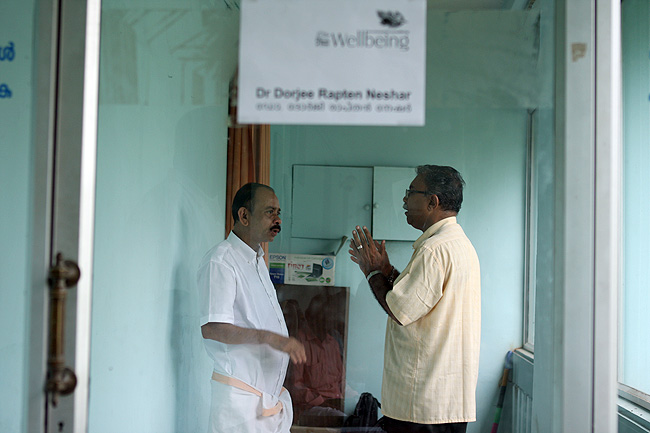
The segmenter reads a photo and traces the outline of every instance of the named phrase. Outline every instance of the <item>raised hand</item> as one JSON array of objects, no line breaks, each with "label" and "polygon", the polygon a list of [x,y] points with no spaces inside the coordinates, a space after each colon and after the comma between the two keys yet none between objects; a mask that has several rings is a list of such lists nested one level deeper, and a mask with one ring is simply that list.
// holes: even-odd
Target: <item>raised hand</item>
[{"label": "raised hand", "polygon": [[366,275],[370,272],[375,270],[379,270],[385,275],[389,275],[392,269],[385,247],[385,241],[374,241],[367,227],[360,228],[358,225],[353,232],[353,240],[351,240],[349,253],[352,261],[358,264],[362,272]]}]

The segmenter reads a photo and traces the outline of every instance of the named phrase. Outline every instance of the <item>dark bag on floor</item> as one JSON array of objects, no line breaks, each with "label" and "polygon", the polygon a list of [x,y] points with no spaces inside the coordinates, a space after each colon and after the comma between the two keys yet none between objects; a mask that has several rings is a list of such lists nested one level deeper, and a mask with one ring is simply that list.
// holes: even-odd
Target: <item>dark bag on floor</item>
[{"label": "dark bag on floor", "polygon": [[358,401],[353,414],[346,419],[344,425],[346,427],[372,427],[377,423],[378,417],[378,410],[381,406],[378,400],[369,392],[363,392]]}]

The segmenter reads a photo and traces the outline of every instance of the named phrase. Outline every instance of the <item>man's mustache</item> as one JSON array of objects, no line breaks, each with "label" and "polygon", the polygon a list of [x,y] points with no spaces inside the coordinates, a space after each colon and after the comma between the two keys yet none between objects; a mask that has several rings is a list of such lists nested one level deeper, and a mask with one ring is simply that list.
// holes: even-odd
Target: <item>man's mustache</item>
[{"label": "man's mustache", "polygon": [[280,225],[279,224],[275,224],[277,225],[272,226],[270,230],[272,230],[277,229],[279,233],[282,230]]}]

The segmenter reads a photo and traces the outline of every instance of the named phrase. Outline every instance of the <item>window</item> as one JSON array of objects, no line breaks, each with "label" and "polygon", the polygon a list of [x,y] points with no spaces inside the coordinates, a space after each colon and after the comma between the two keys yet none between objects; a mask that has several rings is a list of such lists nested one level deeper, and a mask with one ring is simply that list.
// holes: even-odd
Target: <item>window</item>
[{"label": "window", "polygon": [[623,173],[623,282],[620,298],[619,337],[619,378],[622,394],[638,404],[650,409],[650,371],[647,365],[650,354],[648,331],[650,327],[650,238],[650,200],[648,196],[650,189],[650,173],[647,169],[650,164],[650,102],[650,60],[648,54],[650,39],[650,4],[644,0],[630,0],[622,3],[623,87],[623,144],[624,148]]}]

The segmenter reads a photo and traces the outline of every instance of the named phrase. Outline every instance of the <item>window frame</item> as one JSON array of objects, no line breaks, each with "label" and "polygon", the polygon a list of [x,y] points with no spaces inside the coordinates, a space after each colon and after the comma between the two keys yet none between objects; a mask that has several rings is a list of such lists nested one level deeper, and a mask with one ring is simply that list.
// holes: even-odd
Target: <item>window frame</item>
[{"label": "window frame", "polygon": [[525,209],[525,251],[523,323],[523,348],[530,353],[534,353],[535,318],[536,276],[537,240],[537,174],[535,164],[535,122],[537,109],[529,109],[527,121],[526,184]]},{"label": "window frame", "polygon": [[618,396],[626,400],[647,410],[650,410],[650,395],[643,392],[635,388],[633,388],[620,382],[618,384]]}]

